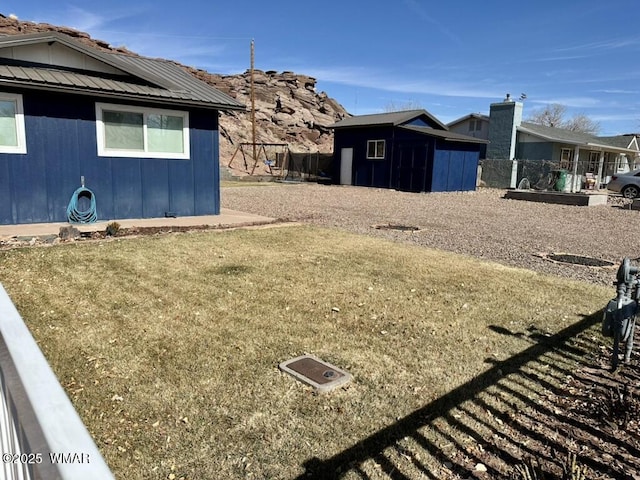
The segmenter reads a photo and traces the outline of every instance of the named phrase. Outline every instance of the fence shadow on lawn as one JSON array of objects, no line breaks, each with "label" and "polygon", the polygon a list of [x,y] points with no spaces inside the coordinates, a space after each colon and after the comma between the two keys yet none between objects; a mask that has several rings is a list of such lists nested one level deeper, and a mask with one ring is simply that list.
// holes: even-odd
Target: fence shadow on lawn
[{"label": "fence shadow on lawn", "polygon": [[[513,468],[522,464],[523,459],[545,456],[562,472],[569,444],[574,441],[578,444],[603,435],[602,431],[584,422],[579,422],[562,412],[532,400],[538,392],[558,390],[547,380],[554,377],[559,384],[575,373],[575,360],[585,365],[585,353],[597,350],[596,340],[579,335],[601,320],[602,312],[597,312],[551,336],[533,332],[527,335],[532,345],[519,354],[500,362],[486,360],[494,365],[477,377],[341,452],[325,460],[313,458],[305,462],[306,471],[298,479],[359,478],[363,479],[386,478],[401,480],[416,478],[440,480],[447,477],[488,479],[513,478]],[[612,437],[607,439],[612,457],[608,462],[598,458],[579,456],[579,463],[599,472],[606,472],[614,468],[637,470],[638,465],[628,465],[640,456],[640,451],[628,443]],[[565,424],[571,438],[564,432],[545,428],[539,421],[540,415],[552,417]],[[599,378],[610,378],[610,373],[602,366],[591,366],[596,372],[592,379],[596,384]],[[486,472],[474,471],[474,466],[481,463],[488,467]],[[496,400],[511,398],[506,402],[496,408]],[[520,407],[507,406],[515,399]],[[449,473],[433,465],[445,465]],[[507,330],[501,329],[500,333],[513,334]],[[531,416],[532,409],[537,413]]]}]

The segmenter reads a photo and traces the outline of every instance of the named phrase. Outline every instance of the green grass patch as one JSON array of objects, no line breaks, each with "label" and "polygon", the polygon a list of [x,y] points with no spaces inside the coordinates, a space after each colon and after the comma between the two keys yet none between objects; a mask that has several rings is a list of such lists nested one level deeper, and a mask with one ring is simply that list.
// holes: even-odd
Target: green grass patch
[{"label": "green grass patch", "polygon": [[[0,280],[8,291],[117,478],[291,478],[304,473],[303,464],[314,457],[324,459],[338,454],[493,368],[487,358],[502,363],[531,347],[531,330],[550,336],[601,308],[612,293],[607,288],[555,278],[450,254],[311,226],[286,228],[189,233],[0,251]],[[351,386],[322,396],[278,371],[278,362],[309,352],[354,374]]]}]

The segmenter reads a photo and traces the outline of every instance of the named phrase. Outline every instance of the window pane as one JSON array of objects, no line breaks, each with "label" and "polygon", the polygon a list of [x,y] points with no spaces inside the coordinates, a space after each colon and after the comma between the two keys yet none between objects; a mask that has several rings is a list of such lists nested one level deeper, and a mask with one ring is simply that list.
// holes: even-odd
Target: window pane
[{"label": "window pane", "polygon": [[0,145],[5,146],[18,146],[17,126],[15,117],[16,113],[16,101],[4,100],[0,102]]},{"label": "window pane", "polygon": [[103,111],[103,121],[105,128],[105,148],[110,149],[144,150],[143,127],[143,117],[142,113]]},{"label": "window pane", "polygon": [[385,142],[383,141],[378,141],[376,147],[376,157],[379,158],[384,158],[384,150]]},{"label": "window pane", "polygon": [[374,141],[368,141],[367,148],[368,146],[367,157],[370,158],[374,158],[376,153],[376,142]]},{"label": "window pane", "polygon": [[173,116],[157,114],[149,114],[147,118],[147,126],[148,148],[150,152],[180,153],[184,153],[183,136],[183,118],[178,116]]}]

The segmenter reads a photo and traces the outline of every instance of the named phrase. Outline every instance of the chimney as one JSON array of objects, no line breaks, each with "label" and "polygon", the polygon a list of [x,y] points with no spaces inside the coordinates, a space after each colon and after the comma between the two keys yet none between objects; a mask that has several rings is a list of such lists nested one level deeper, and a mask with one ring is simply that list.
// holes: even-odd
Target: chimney
[{"label": "chimney", "polygon": [[486,157],[490,159],[504,159],[513,160],[515,156],[516,144],[516,133],[517,127],[522,123],[523,104],[512,99],[510,94],[506,94],[504,101],[500,103],[490,104],[489,144]]}]

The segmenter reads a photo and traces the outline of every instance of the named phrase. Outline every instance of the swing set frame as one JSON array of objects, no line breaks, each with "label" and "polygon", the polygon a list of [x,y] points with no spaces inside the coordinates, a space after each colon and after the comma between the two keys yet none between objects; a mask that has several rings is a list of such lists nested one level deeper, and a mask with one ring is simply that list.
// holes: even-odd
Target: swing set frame
[{"label": "swing set frame", "polygon": [[[234,152],[227,166],[230,167],[238,152],[240,152],[243,158],[245,170],[249,170],[249,165],[247,160],[247,156],[253,159],[250,175],[254,174],[256,167],[262,154],[266,165],[269,167],[269,171],[273,176],[273,171],[271,167],[275,165],[275,160],[268,157],[267,151],[267,147],[281,147],[283,152],[276,152],[276,156],[279,153],[283,153],[283,164],[279,175],[282,176],[288,165],[289,157],[289,145],[286,143],[240,143]],[[249,151],[246,151],[248,147],[251,147]],[[269,163],[273,161],[274,163]]]}]

